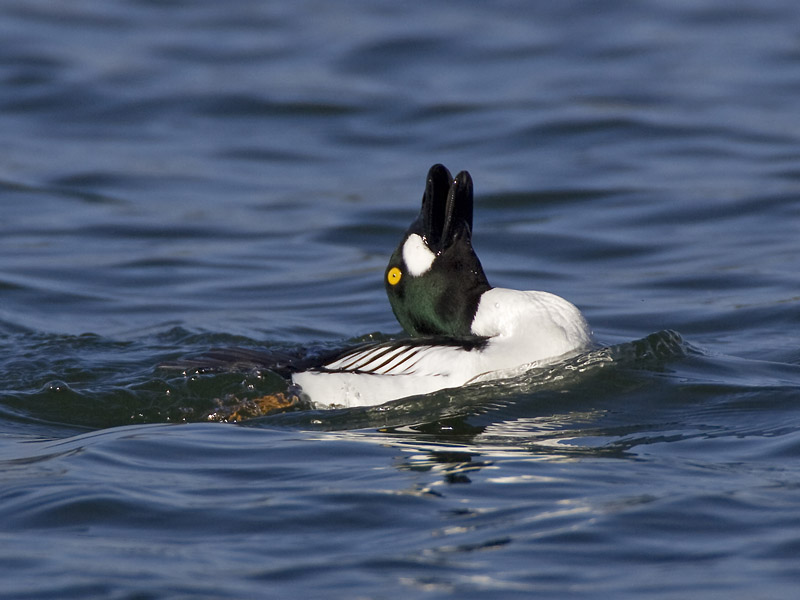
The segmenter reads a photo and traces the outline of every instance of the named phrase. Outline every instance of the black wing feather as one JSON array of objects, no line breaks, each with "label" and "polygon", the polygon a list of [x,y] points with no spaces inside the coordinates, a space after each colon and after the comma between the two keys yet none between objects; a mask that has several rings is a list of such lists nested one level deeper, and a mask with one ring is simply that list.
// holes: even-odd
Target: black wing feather
[{"label": "black wing feather", "polygon": [[400,374],[408,372],[413,368],[420,356],[430,350],[441,348],[459,349],[469,351],[484,348],[488,338],[478,337],[463,337],[455,338],[435,336],[436,337],[425,337],[405,338],[386,342],[367,344],[347,350],[313,370],[328,372],[349,372],[379,374]]}]

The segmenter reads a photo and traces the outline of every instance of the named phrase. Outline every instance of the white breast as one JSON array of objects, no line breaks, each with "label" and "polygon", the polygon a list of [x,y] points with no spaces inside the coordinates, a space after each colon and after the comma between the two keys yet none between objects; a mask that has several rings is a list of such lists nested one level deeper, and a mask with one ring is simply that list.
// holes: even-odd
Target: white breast
[{"label": "white breast", "polygon": [[471,328],[475,335],[492,338],[486,354],[493,372],[544,361],[581,350],[590,344],[591,335],[588,325],[580,312],[573,304],[551,293],[538,291],[522,291],[499,288],[494,288],[483,294]]}]

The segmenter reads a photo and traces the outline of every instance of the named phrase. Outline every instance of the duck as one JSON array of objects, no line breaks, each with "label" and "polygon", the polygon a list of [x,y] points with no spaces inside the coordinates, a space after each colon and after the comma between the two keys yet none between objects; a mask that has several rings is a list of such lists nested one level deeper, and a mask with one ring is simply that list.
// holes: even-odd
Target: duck
[{"label": "duck", "polygon": [[350,407],[379,405],[394,400],[482,382],[509,378],[574,356],[592,346],[592,332],[577,306],[553,293],[491,287],[472,245],[473,217],[473,181],[468,171],[460,171],[454,178],[443,164],[434,164],[428,171],[420,212],[404,234],[384,271],[384,284],[393,313],[408,337],[358,346],[290,374],[294,388],[319,407]]}]

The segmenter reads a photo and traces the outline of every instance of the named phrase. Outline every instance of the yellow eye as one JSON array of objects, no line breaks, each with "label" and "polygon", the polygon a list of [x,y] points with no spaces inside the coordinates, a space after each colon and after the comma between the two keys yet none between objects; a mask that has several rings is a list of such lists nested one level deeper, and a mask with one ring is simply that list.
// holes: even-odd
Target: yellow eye
[{"label": "yellow eye", "polygon": [[397,267],[393,267],[388,271],[387,276],[387,280],[389,284],[393,286],[397,284],[401,280],[402,274],[401,270]]}]

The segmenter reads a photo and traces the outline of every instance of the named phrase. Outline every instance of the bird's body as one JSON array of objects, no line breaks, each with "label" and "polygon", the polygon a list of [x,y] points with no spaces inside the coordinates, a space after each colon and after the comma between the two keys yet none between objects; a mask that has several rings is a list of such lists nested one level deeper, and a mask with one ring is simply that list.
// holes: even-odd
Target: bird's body
[{"label": "bird's body", "polygon": [[293,381],[316,403],[326,405],[361,406],[380,404],[390,400],[461,386],[476,381],[509,377],[536,366],[553,362],[586,348],[592,340],[588,325],[578,309],[566,300],[548,292],[491,288],[471,244],[473,202],[471,177],[464,170],[454,180],[443,165],[434,165],[429,172],[421,212],[390,259],[385,278],[386,288],[394,313],[410,338],[356,349],[323,364],[293,375]]},{"label": "bird's body", "polygon": [[318,404],[349,407],[375,405],[399,398],[430,393],[442,389],[459,387],[473,382],[514,376],[532,368],[566,357],[589,344],[590,339],[587,325],[577,308],[560,297],[544,292],[492,288],[483,294],[472,327],[475,338],[442,338],[418,337],[371,345],[351,351],[325,365],[294,374],[293,381]]}]

